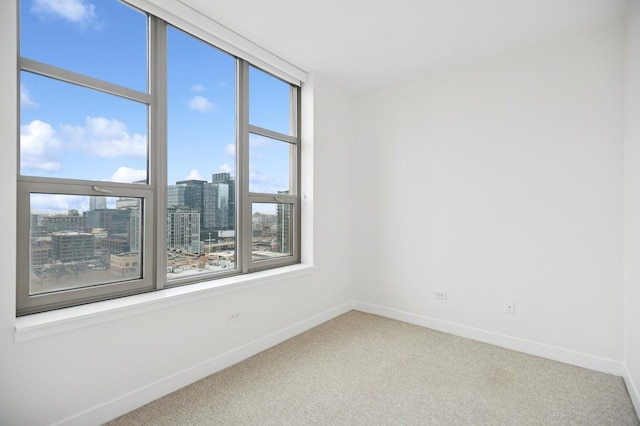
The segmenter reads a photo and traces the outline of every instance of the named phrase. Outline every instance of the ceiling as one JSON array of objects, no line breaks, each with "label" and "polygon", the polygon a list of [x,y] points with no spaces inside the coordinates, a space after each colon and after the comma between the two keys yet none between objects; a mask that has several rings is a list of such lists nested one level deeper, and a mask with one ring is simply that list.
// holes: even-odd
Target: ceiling
[{"label": "ceiling", "polygon": [[179,0],[215,21],[305,71],[321,73],[346,89],[356,92],[377,88],[414,75],[419,75],[492,56],[563,36],[610,22],[623,16],[628,0],[326,0]]}]

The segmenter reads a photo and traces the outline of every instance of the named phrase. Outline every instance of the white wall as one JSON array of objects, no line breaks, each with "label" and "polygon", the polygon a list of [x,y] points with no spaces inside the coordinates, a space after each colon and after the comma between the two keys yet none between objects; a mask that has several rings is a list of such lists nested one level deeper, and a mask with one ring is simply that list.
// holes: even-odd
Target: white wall
[{"label": "white wall", "polygon": [[[308,132],[306,143],[315,153],[315,172],[310,176],[305,176],[307,207],[313,206],[314,231],[313,250],[315,273],[198,301],[19,343],[14,343],[15,305],[15,195],[17,118],[16,111],[16,67],[15,1],[1,1],[0,6],[0,124],[3,134],[0,198],[4,201],[0,230],[3,240],[0,252],[0,425],[44,425],[64,421],[69,424],[98,424],[190,380],[194,380],[225,365],[340,312],[350,309],[353,298],[352,223],[349,186],[353,133],[353,99],[318,76],[314,77],[305,112],[314,115],[314,128]],[[227,324],[226,315],[232,308],[242,310],[242,320]]]},{"label": "white wall", "polygon": [[625,275],[625,304],[624,308],[625,316],[625,340],[624,357],[627,370],[625,376],[628,388],[634,402],[636,409],[640,414],[640,220],[640,1],[634,0],[630,2],[629,13],[627,17],[626,76],[625,93],[626,97],[625,110],[625,259],[624,267]]},{"label": "white wall", "polygon": [[[314,117],[314,126],[304,138],[314,151],[312,174],[304,177],[313,243],[305,252],[317,266],[313,274],[20,343],[14,343],[15,303],[15,249],[16,99],[14,2],[0,2],[0,124],[4,138],[0,190],[5,201],[0,230],[7,243],[0,245],[0,424],[99,423],[189,380],[194,379],[343,310],[356,298],[363,309],[604,370],[613,370],[624,358],[628,379],[640,384],[640,315],[640,269],[634,261],[640,253],[640,129],[630,120],[623,124],[624,33],[621,25],[612,25],[437,75],[426,76],[353,98],[321,75],[311,76],[304,111]],[[638,6],[635,2],[634,24],[628,32],[626,117],[637,117],[639,106]],[[230,309],[242,309],[243,320],[227,325],[225,315]],[[502,310],[506,298],[516,300],[516,315],[505,315]],[[436,301],[431,297],[436,289],[448,292],[448,301]],[[626,142],[624,178],[626,201],[623,207],[623,128]],[[623,210],[626,255],[623,269]]]},{"label": "white wall", "polygon": [[[358,174],[358,229],[357,296],[362,309],[606,371],[620,372],[623,355],[623,146],[622,142],[624,31],[621,22],[439,74],[421,77],[357,97]],[[516,300],[516,315],[507,315],[502,310],[506,298]],[[448,292],[447,302],[433,299],[436,289]]]}]

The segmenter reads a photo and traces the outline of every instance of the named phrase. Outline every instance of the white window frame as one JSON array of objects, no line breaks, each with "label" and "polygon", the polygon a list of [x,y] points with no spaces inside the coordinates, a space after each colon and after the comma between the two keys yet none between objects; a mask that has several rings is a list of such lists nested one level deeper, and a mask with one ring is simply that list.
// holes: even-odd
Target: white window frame
[{"label": "white window frame", "polygon": [[[300,166],[301,158],[300,117],[301,79],[282,71],[288,69],[305,79],[305,74],[278,59],[275,66],[260,59],[251,64],[241,56],[255,57],[239,48],[233,47],[236,58],[237,157],[236,174],[236,269],[228,273],[201,274],[192,278],[167,281],[166,271],[167,141],[167,56],[166,33],[167,25],[172,25],[220,49],[208,40],[221,40],[202,30],[202,25],[221,30],[216,24],[199,16],[189,24],[146,0],[126,2],[147,14],[148,35],[149,91],[145,93],[25,58],[18,57],[18,69],[143,103],[148,105],[148,184],[127,184],[74,179],[55,179],[17,175],[17,259],[16,312],[18,316],[74,306],[173,287],[296,264],[301,261],[301,241]],[[31,193],[60,194],[138,198],[143,199],[142,278],[138,279],[64,291],[34,295],[29,295],[30,241],[30,197]],[[272,74],[291,85],[292,132],[288,135],[250,125],[248,119],[248,68],[250,64]],[[263,194],[249,193],[248,148],[250,132],[273,138],[291,145],[289,194]],[[253,262],[251,254],[251,205],[256,202],[290,204],[291,255],[265,261]],[[220,41],[227,47],[229,42]],[[188,28],[180,27],[181,22]]]}]

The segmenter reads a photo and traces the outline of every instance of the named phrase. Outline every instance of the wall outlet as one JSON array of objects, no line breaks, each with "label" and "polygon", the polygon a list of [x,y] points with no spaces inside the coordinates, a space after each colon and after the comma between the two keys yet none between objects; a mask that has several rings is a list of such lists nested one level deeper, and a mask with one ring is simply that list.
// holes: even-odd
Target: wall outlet
[{"label": "wall outlet", "polygon": [[434,298],[436,299],[443,300],[447,300],[447,293],[444,291],[435,291],[434,294]]},{"label": "wall outlet", "polygon": [[504,309],[505,313],[511,314],[515,314],[515,301],[511,300],[506,300],[505,302]]},{"label": "wall outlet", "polygon": [[240,311],[234,311],[227,314],[227,322],[229,323],[238,321],[241,317],[241,315]]}]

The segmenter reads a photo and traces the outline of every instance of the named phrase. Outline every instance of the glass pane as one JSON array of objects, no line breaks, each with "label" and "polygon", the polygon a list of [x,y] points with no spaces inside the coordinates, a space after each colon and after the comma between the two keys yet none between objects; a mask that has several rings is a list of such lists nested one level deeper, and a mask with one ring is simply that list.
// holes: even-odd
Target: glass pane
[{"label": "glass pane", "polygon": [[21,76],[20,141],[20,171],[22,175],[131,183],[147,180],[147,106],[137,102],[22,71]]},{"label": "glass pane", "polygon": [[208,232],[203,239],[200,230],[200,209],[183,206],[167,208],[167,276],[169,280],[210,273],[235,269],[236,247],[234,230],[216,230]]},{"label": "glass pane", "polygon": [[236,191],[235,168],[236,161],[235,104],[235,58],[175,28],[169,27],[168,32],[168,162],[167,271],[168,279],[175,279],[195,275],[235,269],[236,245]]},{"label": "glass pane", "polygon": [[250,124],[292,136],[291,125],[291,86],[288,84],[254,67],[250,67],[249,72],[249,122]]},{"label": "glass pane", "polygon": [[250,166],[249,174],[250,172],[249,191],[255,193],[266,193],[271,194],[284,193],[288,193],[289,189],[290,175],[290,159],[293,152],[293,145],[274,139],[254,134],[250,134],[249,148]]},{"label": "glass pane", "polygon": [[290,204],[262,203],[254,203],[252,207],[252,261],[267,260],[291,255],[291,217],[292,207]]},{"label": "glass pane", "polygon": [[22,0],[20,14],[20,54],[24,57],[145,92],[147,91],[147,19],[145,15],[117,1],[100,1],[96,2],[68,1]]},{"label": "glass pane", "polygon": [[35,193],[30,196],[30,272],[29,288],[32,295],[142,278],[142,273],[142,210],[143,200],[139,198],[111,197]]}]

